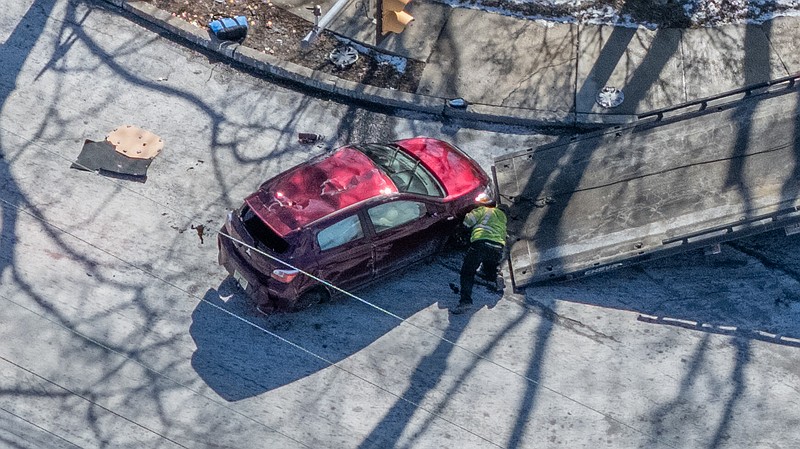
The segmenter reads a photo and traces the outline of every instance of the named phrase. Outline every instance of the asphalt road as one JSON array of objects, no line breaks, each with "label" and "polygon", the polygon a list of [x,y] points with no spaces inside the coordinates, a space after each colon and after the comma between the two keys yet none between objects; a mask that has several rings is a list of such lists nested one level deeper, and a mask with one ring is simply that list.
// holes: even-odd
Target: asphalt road
[{"label": "asphalt road", "polygon": [[[343,299],[299,313],[265,318],[254,313],[217,263],[214,234],[227,212],[267,177],[340,143],[428,135],[454,141],[488,169],[493,157],[555,139],[531,129],[477,128],[458,122],[441,123],[417,116],[393,116],[304,95],[247,75],[165,39],[91,0],[22,0],[0,9],[0,368],[0,446],[17,448],[172,447],[388,448],[489,447],[530,448],[792,448],[800,446],[799,364],[800,313],[798,239],[776,233],[724,246],[722,254],[710,257],[694,253],[572,283],[538,287],[500,298],[478,286],[475,314],[454,317],[444,309],[458,301],[446,284],[457,279],[459,254],[447,255],[356,293],[363,301]],[[128,123],[160,134],[166,147],[151,165],[145,184],[70,169],[85,139],[102,140],[109,131]],[[298,131],[326,135],[323,147],[297,144]],[[195,229],[201,224],[208,230],[202,241]]]}]

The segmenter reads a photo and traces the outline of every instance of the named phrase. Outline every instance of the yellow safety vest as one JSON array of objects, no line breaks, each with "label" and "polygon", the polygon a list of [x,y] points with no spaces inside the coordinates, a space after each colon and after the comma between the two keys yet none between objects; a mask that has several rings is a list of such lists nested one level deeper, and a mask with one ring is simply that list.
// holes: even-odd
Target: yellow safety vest
[{"label": "yellow safety vest", "polygon": [[504,245],[507,233],[507,218],[504,212],[495,207],[480,206],[468,213],[465,218],[463,223],[467,228],[471,228],[471,233],[470,242],[481,240],[486,240]]}]

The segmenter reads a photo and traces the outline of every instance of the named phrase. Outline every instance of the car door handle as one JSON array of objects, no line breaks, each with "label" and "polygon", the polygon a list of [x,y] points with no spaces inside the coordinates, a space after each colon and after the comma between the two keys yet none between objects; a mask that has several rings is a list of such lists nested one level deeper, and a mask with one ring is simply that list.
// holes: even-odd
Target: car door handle
[{"label": "car door handle", "polygon": [[[437,212],[432,212],[428,214],[428,216],[436,218],[437,218],[441,215]],[[448,222],[456,218],[453,216],[447,216],[446,219]]]}]

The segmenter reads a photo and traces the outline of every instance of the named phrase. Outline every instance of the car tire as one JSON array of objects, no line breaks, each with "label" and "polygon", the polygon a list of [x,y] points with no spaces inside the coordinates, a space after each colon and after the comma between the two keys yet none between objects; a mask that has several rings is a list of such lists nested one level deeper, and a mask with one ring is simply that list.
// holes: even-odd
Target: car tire
[{"label": "car tire", "polygon": [[317,287],[302,294],[298,299],[293,308],[296,311],[304,310],[314,305],[326,302],[330,299],[330,295],[328,291],[321,287]]}]

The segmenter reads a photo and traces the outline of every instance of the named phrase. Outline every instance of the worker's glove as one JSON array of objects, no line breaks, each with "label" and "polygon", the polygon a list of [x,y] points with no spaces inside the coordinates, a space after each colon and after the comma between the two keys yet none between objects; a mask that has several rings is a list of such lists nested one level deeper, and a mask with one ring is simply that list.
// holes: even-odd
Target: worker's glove
[{"label": "worker's glove", "polygon": [[461,247],[468,246],[470,241],[470,237],[471,231],[470,229],[462,225],[461,225],[456,228],[455,234],[453,239],[454,243],[457,247]]}]

